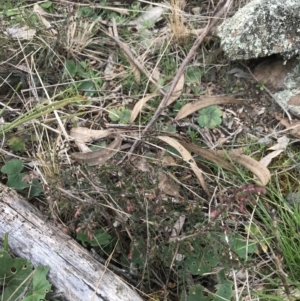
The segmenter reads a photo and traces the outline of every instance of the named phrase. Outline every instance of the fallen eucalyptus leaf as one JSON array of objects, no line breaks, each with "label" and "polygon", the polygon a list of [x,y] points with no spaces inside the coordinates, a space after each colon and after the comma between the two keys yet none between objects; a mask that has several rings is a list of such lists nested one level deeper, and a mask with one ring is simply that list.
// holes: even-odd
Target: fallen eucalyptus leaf
[{"label": "fallen eucalyptus leaf", "polygon": [[187,104],[182,107],[177,114],[176,118],[174,119],[179,120],[203,108],[213,105],[228,104],[226,103],[244,104],[244,102],[235,98],[236,97],[230,96],[201,96],[198,100]]},{"label": "fallen eucalyptus leaf", "polygon": [[224,156],[222,157],[228,158],[234,162],[240,164],[252,172],[260,181],[262,186],[266,186],[269,181],[271,177],[271,174],[267,167],[266,167],[262,164],[254,159],[246,155],[241,154],[236,151],[225,151],[221,150],[216,152],[219,154]]},{"label": "fallen eucalyptus leaf", "polygon": [[96,165],[100,166],[104,164],[105,163],[117,153],[120,149],[122,140],[120,135],[117,135],[114,141],[112,142],[106,147],[96,151],[85,153],[72,153],[71,156],[74,159],[78,161],[83,161],[86,163],[90,166],[94,166]]},{"label": "fallen eucalyptus leaf", "polygon": [[276,157],[285,150],[281,149],[278,149],[280,150],[276,150],[270,153],[264,157],[259,161],[262,165],[266,167],[271,163],[272,159]]},{"label": "fallen eucalyptus leaf", "polygon": [[151,99],[159,95],[154,93],[149,95],[148,95],[139,100],[135,105],[132,111],[129,123],[133,123],[136,118],[141,111],[144,104],[148,102]]},{"label": "fallen eucalyptus leaf", "polygon": [[164,136],[159,136],[158,138],[163,141],[165,142],[177,150],[185,161],[190,164],[190,166],[193,171],[198,179],[201,186],[208,196],[212,195],[211,194],[206,184],[201,170],[198,168],[196,163],[189,151],[181,144],[176,140],[170,137]]},{"label": "fallen eucalyptus leaf", "polygon": [[233,171],[236,169],[227,161],[215,151],[210,149],[205,149],[199,146],[189,143],[182,141],[179,142],[188,150],[198,155],[203,157],[204,159],[209,160],[209,161],[221,166],[222,167],[228,170]]},{"label": "fallen eucalyptus leaf", "polygon": [[183,73],[179,80],[167,103],[167,106],[171,104],[175,101],[181,96],[183,89],[185,81],[184,75]]}]

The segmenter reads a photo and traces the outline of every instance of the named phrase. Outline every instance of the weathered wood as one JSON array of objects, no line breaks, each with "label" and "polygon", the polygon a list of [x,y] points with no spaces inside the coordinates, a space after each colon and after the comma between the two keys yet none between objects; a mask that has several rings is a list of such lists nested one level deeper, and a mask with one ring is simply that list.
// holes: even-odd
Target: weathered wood
[{"label": "weathered wood", "polygon": [[41,265],[48,265],[50,268],[49,277],[49,281],[53,284],[57,291],[61,292],[65,300],[70,301],[142,301],[139,295],[126,284],[117,276],[107,269],[93,258],[87,251],[71,238],[44,220],[42,214],[34,207],[14,191],[5,186],[0,183],[0,240],[3,240],[4,234],[9,232],[9,246],[15,255],[29,260],[34,266]]}]

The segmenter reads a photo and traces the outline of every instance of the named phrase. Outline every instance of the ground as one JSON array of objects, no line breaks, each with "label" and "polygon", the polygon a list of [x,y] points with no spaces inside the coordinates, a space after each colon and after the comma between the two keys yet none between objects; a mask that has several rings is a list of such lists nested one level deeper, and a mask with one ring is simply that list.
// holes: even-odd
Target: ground
[{"label": "ground", "polygon": [[[299,169],[297,118],[287,115],[273,98],[273,85],[280,81],[274,67],[266,72],[268,64],[281,61],[279,57],[256,60],[231,62],[224,56],[213,27],[192,56],[163,109],[157,114],[158,109],[193,44],[202,33],[216,7],[216,1],[191,1],[187,5],[181,0],[159,3],[138,1],[81,3],[62,1],[35,2],[20,0],[13,4],[10,0],[0,4],[1,22],[0,78],[2,143],[1,181],[15,189],[43,212],[53,224],[105,260],[109,260],[111,269],[124,269],[123,278],[144,293],[145,300],[291,300],[299,294],[299,235],[300,213],[297,201]],[[230,17],[248,1],[237,1],[225,17]]]}]

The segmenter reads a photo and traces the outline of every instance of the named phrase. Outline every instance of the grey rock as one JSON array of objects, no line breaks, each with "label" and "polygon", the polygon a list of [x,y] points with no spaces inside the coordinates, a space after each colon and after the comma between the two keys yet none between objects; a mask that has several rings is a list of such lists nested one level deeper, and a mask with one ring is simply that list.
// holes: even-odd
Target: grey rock
[{"label": "grey rock", "polygon": [[300,205],[300,191],[296,192],[292,192],[288,194],[285,198],[288,203],[293,207],[298,206]]},{"label": "grey rock", "polygon": [[287,110],[295,116],[299,118],[300,118],[300,75],[299,66],[297,66],[286,76],[285,81],[285,85],[287,89],[278,92],[273,95],[278,103]]},{"label": "grey rock", "polygon": [[286,59],[299,55],[300,43],[300,0],[253,0],[237,12],[232,18],[225,20],[218,30],[218,35],[221,40],[221,45],[227,57],[232,60],[238,60],[269,56],[273,54],[282,54]]}]

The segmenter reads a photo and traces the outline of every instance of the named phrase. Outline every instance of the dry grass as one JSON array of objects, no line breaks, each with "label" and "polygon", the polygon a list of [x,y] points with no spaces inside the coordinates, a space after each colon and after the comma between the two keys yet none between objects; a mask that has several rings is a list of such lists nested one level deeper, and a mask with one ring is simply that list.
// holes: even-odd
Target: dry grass
[{"label": "dry grass", "polygon": [[179,44],[183,43],[186,41],[187,37],[186,35],[187,29],[185,24],[184,13],[183,11],[186,5],[186,1],[184,0],[170,0],[171,10],[170,23],[170,27],[173,33],[174,37]]}]

